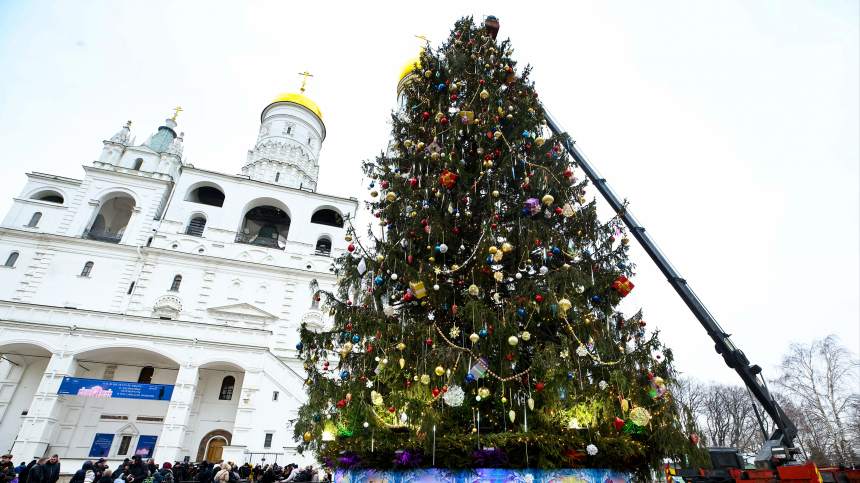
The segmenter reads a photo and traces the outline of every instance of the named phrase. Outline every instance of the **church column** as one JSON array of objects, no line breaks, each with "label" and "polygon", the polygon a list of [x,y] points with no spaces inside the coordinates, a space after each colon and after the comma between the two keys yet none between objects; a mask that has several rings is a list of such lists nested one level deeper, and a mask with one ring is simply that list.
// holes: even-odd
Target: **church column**
[{"label": "church column", "polygon": [[239,393],[239,403],[235,418],[231,442],[229,446],[224,446],[222,457],[225,461],[242,461],[246,450],[253,447],[259,447],[259,445],[253,445],[251,441],[252,433],[255,427],[259,429],[263,425],[257,420],[263,416],[256,409],[262,377],[262,372],[245,372],[241,391]]},{"label": "church column", "polygon": [[180,461],[182,449],[182,439],[187,429],[198,384],[199,370],[198,366],[182,365],[179,370],[162,430],[158,440],[154,456],[156,461]]},{"label": "church column", "polygon": [[57,394],[64,377],[74,376],[76,365],[74,356],[65,354],[65,350],[60,354],[52,355],[35,396],[29,407],[28,411],[10,452],[14,461],[29,461],[35,457],[42,457],[49,445],[52,432],[60,416],[65,397]]}]

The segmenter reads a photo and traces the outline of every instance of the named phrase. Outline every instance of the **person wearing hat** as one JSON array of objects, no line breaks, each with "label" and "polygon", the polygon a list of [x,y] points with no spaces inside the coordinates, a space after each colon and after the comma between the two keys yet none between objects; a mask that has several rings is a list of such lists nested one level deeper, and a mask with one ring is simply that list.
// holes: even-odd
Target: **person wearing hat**
[{"label": "person wearing hat", "polygon": [[169,462],[165,462],[159,472],[161,476],[162,483],[174,483],[175,480],[173,472],[173,465]]},{"label": "person wearing hat", "polygon": [[141,483],[150,476],[147,466],[143,463],[140,455],[134,455],[132,459],[132,463],[129,467],[129,470],[125,480],[129,483]]},{"label": "person wearing hat", "polygon": [[17,475],[15,471],[14,463],[12,462],[12,458],[13,458],[11,454],[7,454],[0,458],[0,483],[8,483],[15,479]]}]

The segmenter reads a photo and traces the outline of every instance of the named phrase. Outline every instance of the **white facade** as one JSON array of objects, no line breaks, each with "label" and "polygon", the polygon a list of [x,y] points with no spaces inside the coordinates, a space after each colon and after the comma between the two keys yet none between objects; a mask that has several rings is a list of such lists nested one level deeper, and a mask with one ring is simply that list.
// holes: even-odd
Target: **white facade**
[{"label": "white facade", "polygon": [[[319,153],[326,130],[318,110],[278,98],[263,111],[260,134],[238,177],[182,164],[183,135],[175,133],[176,120],[170,119],[141,145],[134,144],[129,123],[105,143],[101,157],[77,180],[33,172],[0,227],[0,281],[0,446],[13,454],[15,463],[57,452],[64,461],[63,473],[74,471],[88,458],[95,434],[114,434],[107,460],[116,462],[133,455],[141,436],[158,436],[154,457],[156,462],[211,459],[221,451],[223,459],[243,463],[249,453],[284,453],[278,463],[296,462],[291,424],[304,397],[301,362],[294,357],[300,323],[309,322],[322,328],[327,323],[308,286],[314,278],[325,290],[336,284],[330,262],[345,251],[343,216],[355,214],[358,201],[316,193]],[[57,395],[63,376],[131,382],[149,379],[152,383],[175,385],[171,401]]]}]

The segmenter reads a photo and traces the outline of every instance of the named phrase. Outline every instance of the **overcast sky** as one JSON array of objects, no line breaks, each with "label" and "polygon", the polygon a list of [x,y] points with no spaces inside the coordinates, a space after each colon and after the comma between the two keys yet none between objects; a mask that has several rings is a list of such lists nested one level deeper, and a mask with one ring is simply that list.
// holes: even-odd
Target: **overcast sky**
[{"label": "overcast sky", "polygon": [[[0,176],[4,180],[0,211],[5,214],[31,170],[82,179],[83,168],[101,155],[102,144],[130,118],[139,144],[181,105],[178,130],[185,132],[185,157],[198,168],[238,174],[257,135],[261,111],[276,94],[300,88],[300,70],[313,73],[306,92],[323,110],[328,134],[320,158],[319,192],[367,199],[359,165],[385,147],[389,134],[388,118],[396,100],[396,79],[404,62],[418,53],[421,34],[438,44],[462,15],[496,15],[501,21],[500,37],[513,39],[515,60],[533,65],[533,78],[541,99],[634,212],[739,347],[771,377],[788,344],[836,334],[856,353],[860,352],[860,76],[859,2],[823,1],[501,2],[370,2],[95,2],[4,1],[0,1]],[[631,251],[639,270],[627,308],[644,307],[648,329],[658,328],[675,352],[678,370],[700,378],[741,383],[713,351],[714,345],[641,248]]]}]

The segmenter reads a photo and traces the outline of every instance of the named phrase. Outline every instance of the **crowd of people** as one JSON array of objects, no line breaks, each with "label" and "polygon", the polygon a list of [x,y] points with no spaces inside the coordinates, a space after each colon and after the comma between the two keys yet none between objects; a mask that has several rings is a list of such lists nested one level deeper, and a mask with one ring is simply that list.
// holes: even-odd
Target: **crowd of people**
[{"label": "crowd of people", "polygon": [[[142,456],[136,455],[130,459],[126,458],[117,469],[110,469],[105,459],[100,459],[96,462],[86,461],[68,483],[179,483],[183,482],[206,483],[221,483],[332,482],[332,474],[330,468],[321,471],[310,466],[300,467],[295,464],[280,466],[276,463],[271,465],[252,465],[248,462],[239,467],[233,463],[220,460],[216,462],[203,462],[195,464],[175,462],[166,462],[159,467],[152,458],[144,462]],[[0,461],[0,483],[55,483],[59,480],[61,464],[58,455],[33,461],[28,464],[22,463],[15,468],[11,455],[4,455]]]}]

